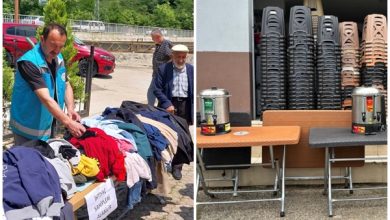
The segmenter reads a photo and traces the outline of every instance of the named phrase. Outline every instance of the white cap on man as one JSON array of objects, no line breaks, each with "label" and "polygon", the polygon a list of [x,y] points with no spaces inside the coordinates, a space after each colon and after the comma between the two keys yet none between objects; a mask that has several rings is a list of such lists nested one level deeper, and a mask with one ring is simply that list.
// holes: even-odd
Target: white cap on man
[{"label": "white cap on man", "polygon": [[177,44],[179,45],[176,45],[172,47],[172,51],[177,52],[187,52],[188,54],[189,50],[188,47],[182,44]]}]

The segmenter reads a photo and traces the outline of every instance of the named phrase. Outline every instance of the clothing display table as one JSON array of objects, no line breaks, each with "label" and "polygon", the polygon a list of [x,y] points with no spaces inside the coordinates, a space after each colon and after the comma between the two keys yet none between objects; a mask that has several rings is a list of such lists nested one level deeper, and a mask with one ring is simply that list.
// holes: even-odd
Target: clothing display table
[{"label": "clothing display table", "polygon": [[[276,192],[280,191],[280,197],[269,199],[261,199],[234,201],[231,200],[218,202],[197,202],[197,204],[221,204],[245,202],[268,201],[281,201],[280,215],[283,217],[285,214],[285,208],[284,204],[285,196],[285,158],[286,146],[296,144],[299,142],[300,132],[300,126],[266,126],[264,127],[232,127],[231,132],[225,134],[213,136],[205,136],[201,134],[199,127],[197,130],[197,157],[198,161],[197,166],[197,171],[200,177],[203,191],[209,196],[213,197],[214,193],[210,192],[204,180],[203,171],[206,169],[201,155],[199,149],[206,148],[224,148],[229,147],[260,146],[270,146],[271,167],[276,169],[277,184],[275,186],[274,190],[257,190],[256,192],[262,191],[265,192]],[[272,146],[276,145],[283,145],[283,153],[281,165],[274,159]],[[279,168],[281,173],[278,176]],[[278,190],[277,186],[281,186]],[[249,191],[241,191],[245,193]]]},{"label": "clothing display table", "polygon": [[95,189],[95,188],[101,184],[100,182],[95,182],[89,186],[84,190],[80,192],[77,192],[69,201],[69,202],[72,206],[73,207],[73,211],[76,212],[79,208],[85,204],[86,204],[85,197],[88,193]]},{"label": "clothing display table", "polygon": [[324,171],[326,180],[325,185],[325,189],[327,189],[328,199],[328,213],[329,217],[333,217],[332,203],[338,201],[345,201],[368,200],[386,199],[387,197],[364,198],[342,199],[336,199],[332,198],[332,191],[341,190],[349,190],[351,194],[353,189],[384,189],[387,187],[356,188],[352,188],[352,181],[348,189],[332,189],[332,177],[331,173],[332,163],[339,161],[362,161],[370,159],[371,160],[383,160],[388,158],[386,157],[355,158],[337,158],[335,154],[335,148],[344,147],[350,147],[366,145],[380,145],[387,144],[387,132],[379,132],[374,135],[367,135],[355,134],[351,132],[351,128],[311,128],[309,136],[309,144],[311,148],[326,148],[325,162],[325,166]]}]

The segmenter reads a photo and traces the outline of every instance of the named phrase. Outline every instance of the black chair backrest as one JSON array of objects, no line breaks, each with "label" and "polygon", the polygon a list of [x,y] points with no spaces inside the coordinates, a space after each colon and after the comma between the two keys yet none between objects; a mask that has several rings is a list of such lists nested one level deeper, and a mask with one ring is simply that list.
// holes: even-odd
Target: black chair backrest
[{"label": "black chair backrest", "polygon": [[230,123],[232,127],[247,126],[251,126],[251,121],[252,121],[251,117],[249,113],[239,112],[231,112],[229,115],[229,117]]},{"label": "black chair backrest", "polygon": [[[234,165],[245,164],[251,164],[251,148],[249,145],[248,147],[232,148],[226,148],[204,149],[203,152],[202,157],[205,164],[205,168],[208,170],[233,169],[245,169],[251,166],[240,167],[242,166],[234,166]],[[230,112],[229,117],[230,123],[232,127],[247,126],[251,126],[251,117],[249,113],[239,112]],[[210,168],[209,165],[232,165],[224,168]]]}]

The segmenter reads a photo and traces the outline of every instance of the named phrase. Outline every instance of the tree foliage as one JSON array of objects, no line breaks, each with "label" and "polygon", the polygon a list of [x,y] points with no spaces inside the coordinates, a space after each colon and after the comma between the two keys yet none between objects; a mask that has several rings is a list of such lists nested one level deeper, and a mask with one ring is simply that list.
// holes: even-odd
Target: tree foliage
[{"label": "tree foliage", "polygon": [[[24,14],[24,12],[28,12],[28,15],[42,15],[43,10],[43,6],[39,5],[39,0],[19,0],[19,12],[20,14]],[[3,13],[14,13],[14,0],[3,0]]]},{"label": "tree foliage", "polygon": [[[42,14],[43,13],[43,9],[42,6],[39,5],[39,1],[37,0],[28,0],[30,1],[23,0],[19,0],[20,4],[20,12],[27,11],[27,10],[31,12],[29,13],[32,15],[38,14]],[[23,14],[22,12],[21,14]]]},{"label": "tree foliage", "polygon": [[4,108],[6,103],[11,101],[12,92],[14,83],[14,69],[10,67],[10,66],[6,60],[5,51],[3,48],[3,82],[2,86],[3,86],[2,92],[3,96],[3,106]]},{"label": "tree foliage", "polygon": [[14,7],[13,0],[4,0],[3,3],[3,13],[14,13]]},{"label": "tree foliage", "polygon": [[155,26],[162,27],[176,27],[178,26],[175,12],[169,4],[170,3],[165,3],[160,5],[159,6],[158,4],[154,10],[153,17]]},{"label": "tree foliage", "polygon": [[[66,11],[70,19],[81,20],[100,20],[104,22],[118,23],[143,26],[151,26],[182,29],[193,30],[193,0],[62,0],[65,5]],[[38,4],[38,0],[20,0],[20,14],[35,15],[42,15],[43,7]],[[3,0],[3,13],[13,13],[14,7],[14,0]],[[99,17],[97,14],[96,2],[99,1]]]},{"label": "tree foliage", "polygon": [[[67,40],[65,45],[61,52],[64,58],[66,65],[67,74],[71,85],[73,89],[75,99],[84,99],[84,84],[80,76],[77,75],[78,71],[78,62],[71,62],[72,58],[77,54],[77,50],[73,47],[74,38],[72,34],[72,30],[70,25],[68,21],[68,17],[65,3],[61,0],[49,0],[45,6],[43,10],[44,20],[45,24],[51,23],[53,22],[57,23],[66,27],[67,33]],[[42,34],[42,27],[37,32],[38,36]]]},{"label": "tree foliage", "polygon": [[65,3],[68,14],[70,19],[81,20],[94,20],[94,8],[95,0],[66,0]]},{"label": "tree foliage", "polygon": [[193,1],[191,0],[177,0],[176,3],[175,13],[177,14],[177,20],[180,21],[181,28],[184,29],[189,30],[193,30],[193,13],[194,15],[193,6],[194,8]]}]

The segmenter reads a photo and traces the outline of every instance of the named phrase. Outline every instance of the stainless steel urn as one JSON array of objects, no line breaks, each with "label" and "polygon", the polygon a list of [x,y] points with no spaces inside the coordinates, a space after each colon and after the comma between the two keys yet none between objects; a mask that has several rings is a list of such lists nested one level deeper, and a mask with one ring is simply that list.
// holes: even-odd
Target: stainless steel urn
[{"label": "stainless steel urn", "polygon": [[227,90],[215,87],[210,88],[212,89],[207,89],[200,92],[199,97],[200,105],[200,120],[201,134],[208,135],[213,135],[230,132],[230,128],[229,113],[230,113],[229,106],[229,97],[231,96]]},{"label": "stainless steel urn", "polygon": [[385,129],[386,114],[384,97],[379,90],[373,87],[356,87],[352,93],[352,132],[360,134],[370,134],[381,131]]}]

